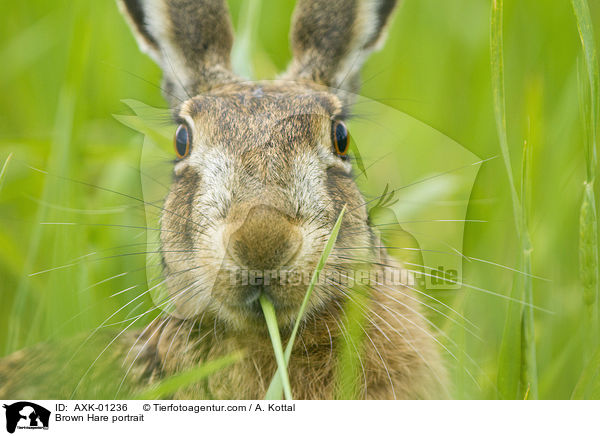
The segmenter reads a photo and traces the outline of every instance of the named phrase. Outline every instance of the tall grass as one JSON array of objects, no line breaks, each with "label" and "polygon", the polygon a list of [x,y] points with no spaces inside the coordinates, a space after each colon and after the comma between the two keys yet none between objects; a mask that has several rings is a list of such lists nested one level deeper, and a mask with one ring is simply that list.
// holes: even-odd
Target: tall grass
[{"label": "tall grass", "polygon": [[583,371],[575,387],[571,398],[577,400],[581,400],[585,399],[596,400],[600,399],[600,349],[597,349],[595,353],[591,357],[587,365]]},{"label": "tall grass", "polygon": [[[508,179],[514,221],[520,249],[520,273],[515,274],[508,311],[504,329],[502,346],[499,359],[498,378],[498,390],[502,398],[513,399],[524,397],[537,399],[537,376],[532,302],[531,257],[532,248],[527,224],[526,211],[523,204],[528,174],[529,155],[527,145],[523,153],[521,189],[523,195],[519,199],[513,174],[507,134],[504,79],[503,24],[503,0],[493,0],[492,5],[490,42],[491,49],[492,84],[494,100],[494,110],[501,153]],[[525,308],[515,301],[523,298],[528,304]]]},{"label": "tall grass", "polygon": [[[520,381],[523,388],[522,397],[525,399],[538,399],[537,363],[534,324],[533,301],[533,283],[531,267],[532,259],[531,260],[532,248],[529,246],[523,246],[523,257],[521,279],[524,292],[524,302],[528,305],[523,310],[521,325],[521,362]],[[531,195],[531,184],[532,146],[528,141],[524,141],[522,160],[521,185],[522,215],[521,219],[523,227],[527,233],[528,226],[529,198]],[[528,235],[526,240],[529,241]]]},{"label": "tall grass", "polygon": [[598,216],[597,214],[595,188],[597,164],[597,136],[600,98],[598,62],[590,11],[586,0],[572,0],[572,5],[576,20],[582,47],[585,67],[587,74],[587,87],[582,83],[580,87],[581,114],[583,121],[586,174],[580,211],[579,230],[579,268],[585,302],[588,308],[589,316],[589,328],[592,350],[599,346],[600,329],[599,308],[599,268]]}]

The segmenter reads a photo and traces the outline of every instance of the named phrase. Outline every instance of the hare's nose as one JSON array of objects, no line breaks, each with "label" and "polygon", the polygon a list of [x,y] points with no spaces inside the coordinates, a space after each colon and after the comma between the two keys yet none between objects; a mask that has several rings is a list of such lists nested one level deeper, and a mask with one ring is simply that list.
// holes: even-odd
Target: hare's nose
[{"label": "hare's nose", "polygon": [[241,226],[231,233],[227,247],[228,254],[241,266],[254,270],[267,270],[288,264],[296,257],[302,244],[302,236],[297,226],[293,224],[287,216],[275,208],[270,206],[258,205],[251,208],[242,222]]}]

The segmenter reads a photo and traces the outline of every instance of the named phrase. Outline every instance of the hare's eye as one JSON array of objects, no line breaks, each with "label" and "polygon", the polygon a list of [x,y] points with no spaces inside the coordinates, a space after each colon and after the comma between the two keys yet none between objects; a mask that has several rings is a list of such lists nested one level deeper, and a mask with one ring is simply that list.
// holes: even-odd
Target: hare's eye
[{"label": "hare's eye", "polygon": [[177,129],[175,134],[174,141],[174,146],[176,154],[179,159],[183,159],[189,154],[190,150],[190,136],[188,131],[188,127],[184,124],[180,124]]},{"label": "hare's eye", "polygon": [[349,138],[348,131],[344,123],[340,121],[334,121],[332,124],[332,131],[331,133],[333,146],[336,153],[341,157],[346,156],[349,148]]}]

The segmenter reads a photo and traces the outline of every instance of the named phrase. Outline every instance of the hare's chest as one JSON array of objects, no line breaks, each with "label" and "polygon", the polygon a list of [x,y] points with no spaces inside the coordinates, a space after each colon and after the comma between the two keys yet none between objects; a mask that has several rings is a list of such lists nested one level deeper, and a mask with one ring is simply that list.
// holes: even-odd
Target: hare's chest
[{"label": "hare's chest", "polygon": [[[246,399],[251,400],[264,399],[267,391],[276,372],[277,367],[272,348],[269,343],[265,344],[241,344],[236,341],[225,340],[204,350],[203,356],[197,356],[197,365],[213,362],[233,353],[243,353],[239,360],[213,373],[203,380],[178,392],[175,398],[182,399]],[[303,350],[293,354],[288,371],[294,399],[318,399],[331,398],[333,394],[332,385],[334,368],[331,353],[312,350]]]}]

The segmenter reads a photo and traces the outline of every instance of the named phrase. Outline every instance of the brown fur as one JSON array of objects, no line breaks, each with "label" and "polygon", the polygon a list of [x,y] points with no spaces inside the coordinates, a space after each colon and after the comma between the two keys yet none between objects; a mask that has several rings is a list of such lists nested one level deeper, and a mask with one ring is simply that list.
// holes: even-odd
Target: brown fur
[{"label": "brown fur", "polygon": [[386,28],[398,0],[299,0],[294,12],[291,33],[291,38],[294,57],[287,71],[282,77],[314,82],[328,86],[344,100],[352,101],[352,92],[358,92],[359,84],[359,71],[369,54],[378,47],[378,43],[384,39]]},{"label": "brown fur", "polygon": [[171,104],[175,104],[209,88],[216,83],[223,83],[235,79],[230,70],[229,55],[233,41],[233,31],[226,2],[219,0],[170,0],[166,1],[128,0],[119,0],[118,4],[130,25],[142,50],[148,54],[160,65],[164,72],[163,85],[165,96]]},{"label": "brown fur", "polygon": [[[247,270],[272,269],[310,278],[343,206],[347,209],[335,246],[322,275],[339,274],[314,287],[288,367],[295,399],[326,399],[342,396],[336,381],[340,373],[338,355],[346,344],[359,355],[358,398],[436,398],[445,394],[445,374],[437,346],[412,289],[384,284],[370,277],[363,303],[357,289],[343,282],[343,277],[366,265],[374,274],[395,263],[376,247],[381,244],[369,225],[366,203],[355,184],[350,163],[334,152],[331,138],[333,126],[347,115],[348,94],[326,86],[347,88],[346,76],[355,83],[361,63],[381,38],[396,2],[392,0],[300,0],[295,13],[292,34],[294,58],[283,80],[246,83],[229,72],[230,26],[224,1],[159,0],[151,3],[127,0],[121,2],[141,45],[163,66],[176,121],[186,124],[192,139],[191,154],[175,163],[173,181],[160,222],[166,296],[164,315],[138,334],[120,337],[111,349],[115,360],[126,360],[126,378],[133,391],[149,383],[239,350],[245,354],[242,360],[195,385],[175,393],[175,398],[262,398],[277,367],[258,300],[261,293],[273,301],[284,341],[289,335],[306,291],[307,282],[266,281],[268,276],[262,275],[258,284],[235,281]],[[347,343],[348,331],[356,328],[356,319],[346,317],[345,310],[354,302],[364,314],[362,343]],[[13,383],[8,389],[0,388],[0,396],[19,396]],[[176,71],[168,67],[167,51],[175,58]],[[15,355],[6,361],[14,367],[20,358]]]},{"label": "brown fur", "polygon": [[[443,385],[445,373],[436,350],[433,346],[415,300],[398,293],[391,294],[382,290],[375,290],[370,306],[378,315],[370,314],[357,383],[359,389],[358,398],[375,399],[414,399],[441,398],[446,395]],[[191,338],[185,335],[191,328],[191,321],[174,319],[161,327],[158,334],[154,334],[149,348],[157,350],[157,360],[162,366],[161,374],[171,374],[240,350],[246,353],[245,358],[205,381],[178,393],[176,398],[255,399],[263,398],[276,369],[272,348],[265,328],[257,325],[241,334],[220,322],[205,316],[201,323],[194,323]],[[331,399],[337,396],[335,381],[338,368],[336,358],[340,343],[349,326],[343,324],[339,306],[333,305],[306,319],[300,338],[296,343],[290,362],[289,372],[294,399]],[[154,333],[155,326],[147,329],[146,338]],[[155,321],[156,327],[165,320]],[[381,310],[384,305],[389,311]]]}]

